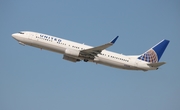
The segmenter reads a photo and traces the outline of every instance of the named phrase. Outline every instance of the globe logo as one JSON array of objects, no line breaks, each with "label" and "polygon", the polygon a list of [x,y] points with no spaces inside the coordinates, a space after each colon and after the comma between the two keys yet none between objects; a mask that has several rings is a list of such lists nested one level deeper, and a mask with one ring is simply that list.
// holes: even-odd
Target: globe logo
[{"label": "globe logo", "polygon": [[156,52],[152,49],[149,50],[145,53],[139,57],[137,58],[144,61],[153,63],[158,62],[158,58]]}]

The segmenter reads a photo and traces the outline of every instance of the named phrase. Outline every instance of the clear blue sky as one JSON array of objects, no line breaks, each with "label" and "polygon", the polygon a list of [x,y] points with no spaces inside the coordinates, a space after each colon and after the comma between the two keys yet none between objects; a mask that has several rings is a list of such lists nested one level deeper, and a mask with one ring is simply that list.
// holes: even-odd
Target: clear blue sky
[{"label": "clear blue sky", "polygon": [[[0,50],[0,110],[180,110],[180,68],[179,64],[180,46],[180,0],[175,0],[108,0],[89,0],[91,1],[75,0],[71,1],[65,0],[51,0],[48,2],[44,0],[6,0],[0,2],[0,33],[1,31]],[[160,60],[168,62],[157,71],[142,72],[140,71],[130,71],[112,68],[106,66],[83,62],[73,63],[63,60],[62,55],[28,46],[19,45],[11,36],[11,34],[23,30],[40,32],[94,46],[100,45],[109,41],[118,35],[120,36],[115,45],[109,48],[109,50],[125,54],[140,54],[142,53],[163,39],[167,39],[171,41],[164,54]]]}]

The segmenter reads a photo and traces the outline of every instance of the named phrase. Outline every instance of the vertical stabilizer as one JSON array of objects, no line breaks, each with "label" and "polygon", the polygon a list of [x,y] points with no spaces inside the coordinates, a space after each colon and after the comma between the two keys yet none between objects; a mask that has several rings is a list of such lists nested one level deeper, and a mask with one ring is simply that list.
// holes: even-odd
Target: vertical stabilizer
[{"label": "vertical stabilizer", "polygon": [[138,59],[148,62],[154,63],[159,62],[160,59],[166,48],[170,41],[168,40],[164,40],[166,39],[163,40],[151,48],[140,56],[139,55]]}]

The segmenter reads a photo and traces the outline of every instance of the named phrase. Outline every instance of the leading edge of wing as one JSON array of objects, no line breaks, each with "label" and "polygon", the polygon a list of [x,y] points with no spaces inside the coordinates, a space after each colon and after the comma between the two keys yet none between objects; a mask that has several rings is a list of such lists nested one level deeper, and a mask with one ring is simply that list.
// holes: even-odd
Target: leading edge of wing
[{"label": "leading edge of wing", "polygon": [[80,51],[82,53],[91,54],[94,53],[92,54],[96,53],[96,55],[100,53],[101,53],[101,51],[111,46],[115,43],[119,36],[116,37],[110,42],[99,46],[87,49]]}]

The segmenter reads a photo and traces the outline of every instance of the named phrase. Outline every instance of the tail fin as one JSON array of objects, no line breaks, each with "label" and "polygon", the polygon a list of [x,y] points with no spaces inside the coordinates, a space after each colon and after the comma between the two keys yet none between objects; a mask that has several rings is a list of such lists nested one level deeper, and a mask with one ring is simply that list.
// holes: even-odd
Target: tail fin
[{"label": "tail fin", "polygon": [[160,59],[166,48],[170,41],[168,40],[164,40],[166,39],[163,40],[151,48],[140,56],[139,55],[138,59],[148,62],[154,63],[159,62]]}]

